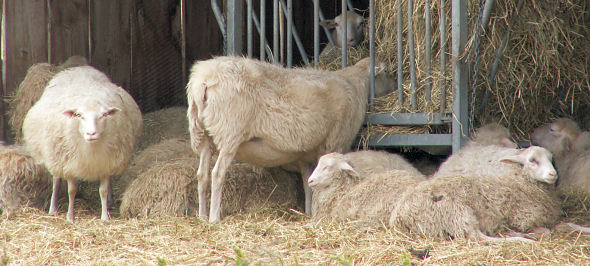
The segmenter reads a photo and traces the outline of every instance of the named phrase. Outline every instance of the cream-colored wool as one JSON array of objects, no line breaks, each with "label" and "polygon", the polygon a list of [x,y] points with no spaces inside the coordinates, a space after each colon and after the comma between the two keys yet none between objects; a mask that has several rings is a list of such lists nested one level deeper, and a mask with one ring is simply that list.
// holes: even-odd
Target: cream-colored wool
[{"label": "cream-colored wool", "polygon": [[[106,204],[107,189],[111,176],[121,174],[127,166],[135,147],[135,143],[141,132],[142,120],[139,108],[131,96],[123,89],[112,83],[106,75],[89,66],[68,68],[56,74],[46,87],[41,97],[28,112],[23,123],[23,137],[26,145],[37,162],[45,165],[54,178],[54,182],[62,178],[69,181],[70,206],[67,219],[73,221],[73,202],[76,191],[75,180],[80,179],[90,181],[101,180],[100,192],[103,208],[102,219],[108,219],[108,212]],[[56,191],[54,190],[50,212],[56,212]]]},{"label": "cream-colored wool", "polygon": [[[189,129],[193,148],[200,157],[199,173],[200,217],[209,217],[210,221],[220,221],[219,208],[221,201],[221,190],[226,170],[234,157],[241,161],[257,166],[268,167],[295,163],[299,165],[304,181],[308,178],[318,157],[329,152],[343,152],[348,151],[364,119],[368,97],[369,59],[365,59],[354,65],[338,71],[326,71],[310,69],[289,69],[252,59],[240,57],[219,57],[214,59],[196,62],[192,68],[189,82],[187,86]],[[220,155],[212,172],[211,210],[207,210],[205,194],[209,183],[209,172],[208,167],[213,145]],[[311,193],[306,185],[306,211],[311,210]]]}]

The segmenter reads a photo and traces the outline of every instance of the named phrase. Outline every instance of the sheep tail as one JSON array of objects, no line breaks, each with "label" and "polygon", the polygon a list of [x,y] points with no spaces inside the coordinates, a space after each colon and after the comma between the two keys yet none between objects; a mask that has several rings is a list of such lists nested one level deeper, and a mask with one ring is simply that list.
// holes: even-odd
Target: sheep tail
[{"label": "sheep tail", "polygon": [[187,116],[189,124],[189,130],[191,138],[191,145],[194,151],[198,151],[201,143],[205,134],[205,126],[200,118],[202,113],[205,106],[206,96],[206,91],[207,87],[205,83],[201,83],[195,84],[190,80],[187,85],[187,97],[188,103]]}]

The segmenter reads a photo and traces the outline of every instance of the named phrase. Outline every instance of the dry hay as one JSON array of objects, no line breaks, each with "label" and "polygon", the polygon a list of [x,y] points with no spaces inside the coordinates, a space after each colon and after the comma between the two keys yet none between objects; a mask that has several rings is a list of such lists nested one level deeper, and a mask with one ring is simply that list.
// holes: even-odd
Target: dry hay
[{"label": "dry hay", "polygon": [[[475,127],[493,121],[504,120],[516,139],[528,139],[528,134],[535,127],[556,117],[567,116],[583,124],[590,124],[590,49],[590,30],[588,17],[584,15],[590,8],[586,1],[557,0],[525,1],[520,13],[516,14],[517,1],[495,1],[487,28],[481,38],[477,81],[476,107],[481,104],[485,89],[491,93],[484,109],[475,111]],[[446,40],[448,58],[445,71],[441,71],[440,54],[439,1],[431,1],[432,56],[430,77],[426,76],[424,1],[414,1],[413,22],[417,84],[417,109],[412,109],[410,102],[410,82],[407,15],[407,0],[400,0],[403,19],[403,85],[404,103],[399,105],[396,93],[376,99],[375,112],[440,112],[440,100],[441,83],[446,87],[446,110],[450,110],[452,101],[451,84],[452,77],[450,52],[451,40],[451,1],[445,1],[447,27]],[[397,9],[398,1],[378,0],[376,4],[376,56],[393,72],[397,72]],[[469,32],[468,50],[475,46],[474,39],[480,1],[470,0],[468,4]],[[499,61],[498,73],[492,83],[490,76],[492,65],[510,23],[511,29],[506,48]],[[424,98],[428,77],[432,82],[432,100],[428,104]],[[468,62],[474,62],[473,54],[468,54]],[[384,128],[374,128],[372,132],[383,132]],[[422,129],[414,133],[424,133],[430,129]],[[339,58],[336,62],[328,64],[339,65]],[[397,128],[386,133],[396,133]],[[401,133],[407,133],[408,129],[403,129]]]},{"label": "dry hay", "polygon": [[225,218],[219,223],[211,224],[195,217],[156,217],[145,219],[128,219],[114,218],[105,222],[99,220],[97,215],[76,208],[76,222],[72,224],[60,217],[54,217],[35,209],[26,208],[15,211],[10,217],[2,216],[0,220],[0,256],[3,263],[22,265],[84,264],[110,265],[117,264],[156,264],[160,265],[213,264],[293,265],[297,264],[332,265],[410,265],[415,264],[474,265],[539,264],[562,265],[566,264],[585,265],[590,263],[590,235],[567,234],[554,232],[544,236],[534,243],[490,243],[465,240],[434,240],[415,234],[405,234],[393,229],[381,229],[362,232],[355,223],[341,223],[326,221],[311,224],[309,218],[290,211],[282,213],[272,212],[233,215]]},{"label": "dry hay", "polygon": [[187,111],[187,107],[176,106],[178,107],[171,107],[148,113],[143,116],[143,132],[138,142],[137,150],[141,150],[153,144],[165,139],[176,138],[189,139],[190,137],[188,129]]},{"label": "dry hay", "polygon": [[7,211],[24,206],[30,206],[44,209],[48,207],[49,200],[52,190],[52,183],[50,175],[44,166],[35,163],[29,152],[22,146],[18,145],[6,146],[2,145],[0,148],[0,209]]},{"label": "dry hay", "polygon": [[[120,209],[121,217],[186,216],[195,216],[198,210],[197,185],[196,175],[199,161],[193,158],[181,158],[155,164],[150,168],[143,172],[132,182],[124,193]],[[297,176],[293,174],[277,168],[266,169],[256,168],[243,163],[233,163],[227,171],[222,200],[222,215],[228,215],[240,212],[254,212],[262,209],[295,207],[297,200]]]},{"label": "dry hay", "polygon": [[[122,174],[111,178],[112,191],[114,203],[110,206],[115,209],[118,209],[123,197],[123,193],[127,188],[129,184],[141,174],[151,168],[156,164],[160,164],[173,160],[183,158],[189,158],[192,160],[197,160],[188,140],[176,138],[172,138],[163,140],[144,149],[135,154],[128,166]],[[83,199],[96,208],[100,208],[101,204],[98,191],[99,181],[93,182],[82,181],[79,185],[78,190],[78,197]]]}]

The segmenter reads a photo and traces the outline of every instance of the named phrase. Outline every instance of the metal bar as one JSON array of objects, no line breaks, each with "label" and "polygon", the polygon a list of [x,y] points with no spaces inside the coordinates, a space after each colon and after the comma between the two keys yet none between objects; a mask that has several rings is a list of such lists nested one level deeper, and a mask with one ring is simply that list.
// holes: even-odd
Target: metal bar
[{"label": "metal bar", "polygon": [[313,0],[314,10],[313,21],[314,19],[314,65],[316,68],[319,64],[319,12],[319,0]]},{"label": "metal bar", "polygon": [[293,35],[293,27],[292,6],[292,0],[287,0],[287,53],[287,67],[292,67],[293,61],[293,53],[292,49]]},{"label": "metal bar", "polygon": [[[259,34],[261,33],[260,23],[259,22],[256,12],[252,12],[252,16],[253,18],[254,24]],[[266,41],[265,39],[264,48],[266,52],[266,55],[270,58],[272,54],[271,48],[270,47]],[[262,46],[261,49],[262,51]]]},{"label": "metal bar", "polygon": [[482,28],[485,30],[487,27],[488,22],[490,17],[491,11],[494,5],[494,0],[486,0],[483,14],[482,21]]},{"label": "metal bar", "polygon": [[407,13],[408,19],[408,44],[410,52],[409,54],[410,58],[409,57],[410,63],[410,72],[411,82],[410,86],[411,96],[411,110],[415,112],[417,103],[416,96],[416,74],[415,53],[414,38],[412,18],[413,18],[413,0],[408,0],[408,15]]},{"label": "metal bar", "polygon": [[425,54],[426,76],[426,93],[425,97],[427,103],[430,103],[431,99],[432,82],[431,73],[431,17],[430,4],[430,0],[425,0]]},{"label": "metal bar", "polygon": [[401,105],[403,104],[403,58],[402,35],[402,25],[403,21],[401,5],[402,0],[398,0],[397,3],[397,60],[398,66],[397,73],[398,95],[398,104]]},{"label": "metal bar", "polygon": [[[325,33],[330,45],[335,46],[335,40],[333,40],[331,34],[330,30],[324,27],[322,27]],[[319,15],[320,21],[324,21],[325,19],[325,17],[320,7],[319,11]],[[338,41],[337,39],[336,41]]]},{"label": "metal bar", "polygon": [[[441,76],[445,77],[446,67],[447,52],[446,39],[446,14],[444,8],[445,0],[440,0],[439,15],[440,42],[440,72]],[[441,113],[445,112],[446,106],[446,82],[444,78],[439,81],[440,93],[440,111]]]},{"label": "metal bar", "polygon": [[368,140],[368,145],[372,147],[381,147],[404,146],[449,146],[452,139],[451,134],[392,134],[388,135],[376,134],[370,136]]},{"label": "metal bar", "polygon": [[452,0],[452,37],[453,93],[453,108],[452,141],[453,153],[459,150],[469,136],[468,127],[468,101],[468,85],[467,83],[468,71],[464,56],[468,30],[467,23],[467,0]]},{"label": "metal bar", "polygon": [[265,0],[260,0],[260,19],[259,24],[260,24],[259,28],[260,42],[260,59],[261,61],[265,61],[265,48],[266,44],[265,33],[265,25],[266,15]]},{"label": "metal bar", "polygon": [[375,43],[374,45],[375,39],[375,5],[374,0],[369,0],[369,39],[370,71],[369,104],[369,111],[373,111],[374,107],[375,93]]},{"label": "metal bar", "polygon": [[249,58],[253,58],[253,38],[252,19],[252,11],[253,13],[252,6],[252,0],[247,0],[247,54]]},{"label": "metal bar", "polygon": [[273,0],[273,56],[273,64],[279,64],[279,33],[279,1],[277,0]]},{"label": "metal bar", "polygon": [[225,38],[226,34],[226,24],[225,19],[218,4],[216,0],[211,0],[211,3],[212,9],[216,18],[216,20],[224,38]]},{"label": "metal bar", "polygon": [[449,124],[451,121],[450,114],[432,113],[376,113],[374,114],[368,114],[365,119],[365,124],[374,124],[390,126],[402,126],[425,125],[442,125]]},{"label": "metal bar", "polygon": [[347,0],[347,5],[349,10],[354,11],[354,6],[352,4],[351,0]]},{"label": "metal bar", "polygon": [[[303,46],[302,42],[293,23],[291,23],[293,28],[292,33],[294,39],[303,61],[305,65],[309,65],[309,61],[307,57],[308,57],[304,47]],[[281,4],[284,6],[286,6],[284,0],[281,0]],[[287,10],[283,10],[285,13],[286,14]]]},{"label": "metal bar", "polygon": [[243,0],[227,0],[227,32],[228,54],[235,55],[239,55],[242,51],[242,31],[243,17],[242,13],[243,7]]},{"label": "metal bar", "polygon": [[180,3],[180,18],[181,40],[181,46],[182,68],[182,79],[183,85],[187,84],[187,59],[186,38],[186,0],[181,0]]},{"label": "metal bar", "polygon": [[347,65],[347,27],[346,23],[347,19],[347,7],[346,0],[342,0],[341,3],[341,16],[343,24],[342,27],[341,51],[342,59],[342,68],[345,68]]}]

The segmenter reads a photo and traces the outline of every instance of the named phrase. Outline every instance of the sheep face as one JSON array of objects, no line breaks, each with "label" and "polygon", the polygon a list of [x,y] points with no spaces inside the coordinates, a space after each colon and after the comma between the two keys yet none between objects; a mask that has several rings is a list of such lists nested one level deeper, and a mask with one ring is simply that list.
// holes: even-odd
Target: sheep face
[{"label": "sheep face", "polygon": [[320,23],[323,26],[329,29],[335,29],[336,34],[333,34],[335,44],[337,47],[341,47],[342,38],[344,29],[346,26],[347,36],[347,47],[355,46],[359,45],[364,39],[364,18],[356,13],[348,10],[347,15],[347,20],[348,21],[344,22],[341,14],[332,20],[325,20]]},{"label": "sheep face", "polygon": [[552,163],[552,154],[547,149],[536,146],[532,146],[526,149],[522,150],[518,153],[519,154],[507,156],[500,161],[506,163],[514,163],[519,164],[527,175],[538,181],[552,184],[557,181],[557,173]]},{"label": "sheep face", "polygon": [[117,113],[120,109],[113,107],[106,107],[96,103],[94,104],[82,105],[81,107],[74,109],[70,109],[63,112],[69,118],[78,120],[78,131],[85,140],[90,143],[98,141],[105,129],[108,118]]},{"label": "sheep face", "polygon": [[531,137],[533,145],[541,146],[546,148],[554,154],[559,155],[565,152],[573,150],[573,145],[577,137],[581,132],[577,124],[572,120],[565,118],[560,118],[551,123],[542,126],[535,129]]},{"label": "sheep face", "polygon": [[323,156],[319,158],[318,164],[308,179],[308,183],[311,188],[316,189],[320,189],[328,187],[338,178],[343,175],[348,175],[358,177],[359,173],[345,160],[343,155],[338,153],[331,153]]}]

